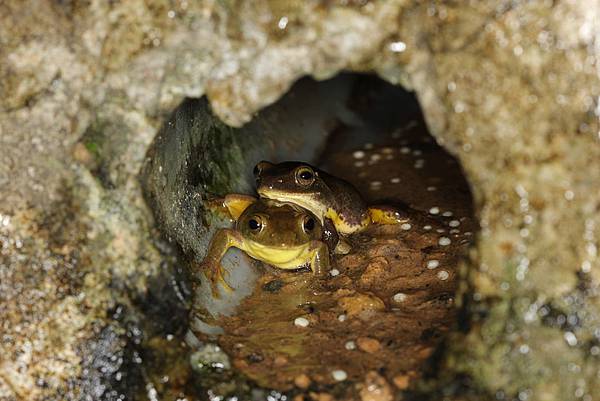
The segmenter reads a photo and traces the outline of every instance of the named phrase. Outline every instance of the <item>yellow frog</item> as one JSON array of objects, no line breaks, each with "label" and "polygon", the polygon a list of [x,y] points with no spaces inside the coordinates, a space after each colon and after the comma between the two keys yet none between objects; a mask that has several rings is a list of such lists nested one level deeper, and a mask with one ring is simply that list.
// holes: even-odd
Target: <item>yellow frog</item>
[{"label": "yellow frog", "polygon": [[[312,213],[294,204],[255,198],[251,196],[232,194],[222,199],[210,202],[209,207],[222,207],[235,222],[235,227],[231,229],[219,229],[213,237],[205,257],[200,265],[211,282],[213,295],[217,296],[217,283],[221,282],[227,289],[232,289],[223,278],[224,271],[220,262],[227,250],[232,246],[242,250],[254,258],[282,269],[296,269],[308,265],[314,274],[320,275],[330,269],[329,249],[326,242],[328,238],[318,218]],[[332,237],[330,241],[337,242],[337,237]]]}]

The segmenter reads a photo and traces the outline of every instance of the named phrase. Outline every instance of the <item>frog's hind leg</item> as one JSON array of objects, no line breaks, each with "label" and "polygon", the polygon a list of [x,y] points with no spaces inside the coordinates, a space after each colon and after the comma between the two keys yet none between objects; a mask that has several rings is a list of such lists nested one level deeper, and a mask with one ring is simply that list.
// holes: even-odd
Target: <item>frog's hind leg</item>
[{"label": "frog's hind leg", "polygon": [[233,247],[242,248],[243,246],[242,239],[239,233],[234,230],[228,229],[219,229],[215,234],[212,239],[205,257],[200,264],[199,268],[204,271],[206,276],[210,282],[212,293],[215,298],[219,298],[216,284],[221,283],[224,288],[228,291],[233,291],[233,288],[226,282],[224,277],[228,272],[222,268],[221,260],[229,248]]},{"label": "frog's hind leg", "polygon": [[203,206],[214,212],[224,215],[233,220],[236,221],[243,212],[251,205],[257,201],[257,198],[249,195],[241,194],[229,194],[222,198],[216,198],[205,201]]},{"label": "frog's hind leg", "polygon": [[327,245],[321,241],[315,240],[310,242],[310,249],[312,253],[310,264],[310,268],[314,274],[320,276],[329,271],[330,269],[330,258],[329,249]]},{"label": "frog's hind leg", "polygon": [[368,208],[368,210],[372,223],[379,224],[400,224],[408,222],[410,219],[405,209],[397,207],[385,205],[373,205]]}]

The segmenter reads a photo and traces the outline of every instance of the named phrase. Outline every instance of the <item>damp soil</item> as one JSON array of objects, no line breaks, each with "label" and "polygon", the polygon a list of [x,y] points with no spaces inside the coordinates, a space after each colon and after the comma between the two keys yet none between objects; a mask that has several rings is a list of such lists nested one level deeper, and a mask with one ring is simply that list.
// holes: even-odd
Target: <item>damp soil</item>
[{"label": "damp soil", "polygon": [[229,355],[234,366],[261,386],[282,391],[309,391],[313,399],[323,394],[339,399],[365,399],[376,393],[387,399],[399,390],[410,389],[422,374],[426,363],[456,321],[455,300],[457,266],[473,237],[474,226],[470,192],[457,163],[425,134],[424,121],[417,119],[384,137],[377,143],[328,153],[322,164],[329,172],[353,183],[370,203],[404,204],[409,222],[401,225],[373,226],[364,232],[350,237],[352,249],[348,255],[335,255],[331,273],[323,278],[314,277],[308,270],[288,272],[261,265],[262,274],[252,294],[243,301],[234,316],[222,318],[215,322],[225,330],[217,342]]}]

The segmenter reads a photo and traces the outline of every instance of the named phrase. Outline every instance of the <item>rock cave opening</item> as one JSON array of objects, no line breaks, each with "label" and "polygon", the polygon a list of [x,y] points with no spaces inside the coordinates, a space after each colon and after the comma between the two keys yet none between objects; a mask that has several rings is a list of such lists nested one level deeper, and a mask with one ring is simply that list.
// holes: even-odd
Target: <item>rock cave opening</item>
[{"label": "rock cave opening", "polygon": [[[408,220],[402,224],[375,226],[349,238],[353,250],[346,255],[335,255],[330,274],[317,285],[306,271],[279,271],[232,250],[223,261],[233,293],[222,291],[219,299],[212,295],[200,271],[192,273],[201,283],[188,293],[192,307],[183,353],[191,354],[191,367],[180,384],[179,393],[193,391],[228,396],[238,395],[256,386],[287,394],[324,392],[353,399],[371,387],[390,394],[413,391],[425,372],[427,364],[448,333],[456,327],[457,313],[454,300],[458,279],[458,267],[477,231],[470,189],[458,162],[430,136],[416,96],[375,76],[344,73],[320,83],[310,78],[299,79],[281,99],[257,113],[252,121],[240,128],[230,128],[213,115],[207,99],[187,99],[177,108],[155,138],[141,175],[144,191],[161,233],[179,249],[182,262],[191,266],[202,258],[215,228],[227,225],[202,206],[207,198],[232,193],[255,194],[252,170],[257,161],[306,161],[353,184],[370,204],[401,204],[407,212]],[[165,363],[150,368],[160,378]],[[185,274],[176,280],[187,280]]]}]

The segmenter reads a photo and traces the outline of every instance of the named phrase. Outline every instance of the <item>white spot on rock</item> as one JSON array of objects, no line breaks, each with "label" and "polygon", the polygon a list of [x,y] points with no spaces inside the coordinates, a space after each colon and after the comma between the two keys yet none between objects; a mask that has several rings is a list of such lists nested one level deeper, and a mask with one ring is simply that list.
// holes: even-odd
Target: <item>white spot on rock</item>
[{"label": "white spot on rock", "polygon": [[451,239],[447,237],[441,237],[438,242],[438,244],[442,246],[446,246],[451,244]]},{"label": "white spot on rock", "polygon": [[343,381],[347,379],[347,373],[343,370],[340,369],[332,371],[332,377],[337,381]]},{"label": "white spot on rock", "polygon": [[299,317],[294,320],[294,324],[297,326],[302,327],[306,327],[309,325],[309,321],[305,318],[303,317]]},{"label": "white spot on rock", "polygon": [[396,293],[392,298],[394,302],[400,303],[406,300],[407,296],[406,294],[402,293]]}]

